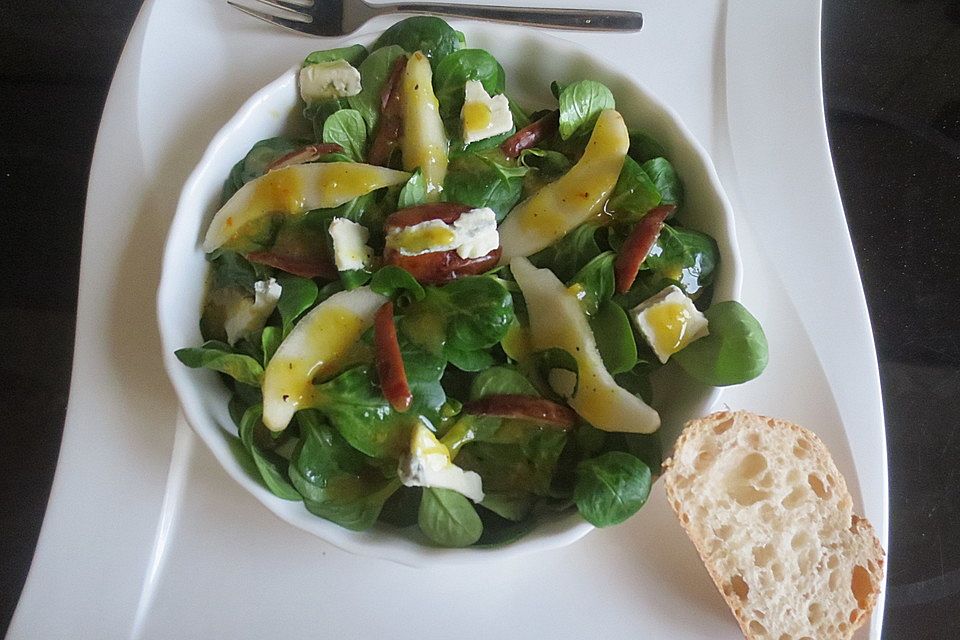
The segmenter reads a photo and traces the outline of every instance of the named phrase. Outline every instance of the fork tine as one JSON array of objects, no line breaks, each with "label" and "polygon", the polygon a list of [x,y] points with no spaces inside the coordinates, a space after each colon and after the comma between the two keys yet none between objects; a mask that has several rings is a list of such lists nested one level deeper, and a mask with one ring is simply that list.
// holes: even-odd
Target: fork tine
[{"label": "fork tine", "polygon": [[297,13],[301,15],[308,16],[313,3],[298,2],[291,0],[255,0],[258,2],[277,9],[280,9]]},{"label": "fork tine", "polygon": [[[227,0],[228,4],[246,14],[272,24],[301,34],[306,32],[312,20],[309,16],[296,12],[299,17],[306,18],[301,20],[285,18],[262,12],[249,8],[231,0]],[[273,0],[257,0],[258,2],[279,8],[285,9]]]}]

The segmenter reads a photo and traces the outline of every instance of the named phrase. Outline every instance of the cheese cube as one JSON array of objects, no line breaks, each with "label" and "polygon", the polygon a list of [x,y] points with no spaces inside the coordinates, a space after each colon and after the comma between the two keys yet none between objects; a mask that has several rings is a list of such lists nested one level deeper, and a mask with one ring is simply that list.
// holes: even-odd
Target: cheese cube
[{"label": "cheese cube", "polygon": [[308,65],[300,70],[299,77],[300,93],[304,101],[309,104],[325,100],[353,96],[359,94],[361,87],[361,77],[359,71],[343,59]]},{"label": "cheese cube", "polygon": [[386,247],[397,250],[403,256],[414,256],[429,253],[455,250],[460,258],[467,259],[479,258],[488,254],[499,246],[500,242],[495,213],[492,209],[485,207],[464,212],[451,224],[447,224],[441,220],[430,220],[399,229],[391,229],[386,238]]},{"label": "cheese cube", "polygon": [[345,218],[333,218],[328,230],[333,241],[335,263],[338,271],[359,270],[369,265],[373,255],[373,250],[366,244],[369,238],[369,230],[362,225]]},{"label": "cheese cube", "polygon": [[416,486],[451,489],[478,503],[483,500],[482,479],[478,474],[472,471],[466,471],[451,462],[448,448],[437,440],[433,433],[420,422],[413,427],[409,452],[400,459],[397,473],[400,480],[405,486]]},{"label": "cheese cube", "polygon": [[263,281],[259,281],[254,284],[254,299],[239,294],[225,309],[226,319],[224,323],[224,328],[227,335],[228,343],[233,344],[239,340],[263,328],[267,320],[277,305],[281,292],[281,285],[273,278]]},{"label": "cheese cube", "polygon": [[691,299],[677,286],[671,285],[631,310],[630,316],[637,329],[649,344],[661,363],[666,363],[670,356],[679,351],[695,340],[708,335],[708,320],[694,305]]},{"label": "cheese cube", "polygon": [[513,121],[507,97],[502,94],[492,97],[486,92],[481,82],[474,80],[469,80],[465,86],[465,98],[461,113],[461,118],[463,129],[463,140],[467,144],[501,134],[509,132],[513,127]]}]

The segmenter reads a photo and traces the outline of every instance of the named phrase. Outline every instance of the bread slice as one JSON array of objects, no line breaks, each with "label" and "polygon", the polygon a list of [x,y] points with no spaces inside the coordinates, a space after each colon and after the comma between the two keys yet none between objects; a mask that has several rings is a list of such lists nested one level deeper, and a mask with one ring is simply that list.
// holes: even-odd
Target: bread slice
[{"label": "bread slice", "polygon": [[852,513],[852,498],[826,447],[813,433],[788,422],[740,411],[716,413],[688,423],[676,444],[673,456],[664,463],[664,484],[670,503],[748,639],[781,640],[829,640],[850,638],[874,607],[883,579],[884,553],[870,523]]}]

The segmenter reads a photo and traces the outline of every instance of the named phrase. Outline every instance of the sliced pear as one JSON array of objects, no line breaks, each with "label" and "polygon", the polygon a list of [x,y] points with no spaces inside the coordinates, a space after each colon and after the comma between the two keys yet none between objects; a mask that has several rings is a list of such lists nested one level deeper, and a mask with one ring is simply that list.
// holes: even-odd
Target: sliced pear
[{"label": "sliced pear", "polygon": [[336,293],[305,315],[283,341],[266,367],[262,383],[263,401],[263,423],[273,431],[283,431],[297,410],[311,406],[315,381],[322,381],[331,377],[340,370],[345,358],[355,345],[363,332],[372,326],[375,313],[388,299],[366,287]]},{"label": "sliced pear", "polygon": [[621,115],[613,110],[605,110],[600,114],[582,157],[566,174],[556,181],[545,186],[532,196],[514,207],[499,228],[503,249],[501,264],[509,263],[515,256],[528,256],[554,243],[574,228],[599,214],[617,182],[629,145],[629,133]]},{"label": "sliced pear", "polygon": [[345,162],[332,162],[295,165],[272,171],[247,183],[231,197],[215,215],[207,231],[203,244],[204,252],[211,252],[230,240],[248,223],[270,214],[298,215],[313,209],[335,207],[380,188],[404,183],[410,178],[408,173],[368,164]]},{"label": "sliced pear", "polygon": [[536,269],[525,257],[515,257],[510,264],[511,270],[524,296],[530,320],[530,335],[533,348],[538,351],[551,348],[562,348],[574,357],[578,365],[579,379],[575,389],[551,376],[551,384],[557,392],[566,397],[569,405],[583,418],[596,427],[606,431],[650,433],[660,428],[659,414],[639,398],[618,385],[603,364],[594,336],[578,300],[549,269]]},{"label": "sliced pear", "polygon": [[439,110],[439,105],[432,86],[432,72],[429,59],[421,52],[417,51],[411,55],[405,68],[401,86],[403,133],[401,144],[403,166],[408,172],[420,168],[427,185],[427,202],[439,201],[448,164],[448,142]]}]

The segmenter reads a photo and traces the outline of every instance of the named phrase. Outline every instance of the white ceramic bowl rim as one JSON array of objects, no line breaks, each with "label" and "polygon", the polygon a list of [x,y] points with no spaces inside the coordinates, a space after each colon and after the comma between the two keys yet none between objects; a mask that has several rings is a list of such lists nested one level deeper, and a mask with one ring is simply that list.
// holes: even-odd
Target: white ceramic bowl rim
[{"label": "white ceramic bowl rim", "polygon": [[[365,533],[349,531],[309,513],[301,503],[282,500],[271,493],[242,467],[230,446],[236,431],[226,412],[225,400],[217,407],[215,385],[223,386],[213,372],[185,368],[172,353],[177,349],[200,342],[197,315],[202,288],[195,273],[197,254],[202,261],[199,238],[216,205],[210,194],[217,194],[227,174],[216,169],[240,132],[276,102],[286,100],[290,108],[297,109],[297,65],[250,97],[213,139],[183,189],[167,239],[158,297],[158,314],[164,363],[190,425],[206,444],[229,475],[279,518],[350,552],[387,559],[411,566],[471,563],[561,547],[580,539],[592,529],[575,511],[539,524],[533,532],[509,545],[493,548],[444,549],[427,546],[398,534],[397,530],[380,524]],[[522,34],[522,40],[537,51],[539,60],[572,60],[612,86],[619,101],[624,92],[657,123],[644,122],[644,130],[663,129],[665,134],[653,136],[662,144],[684,180],[688,195],[685,212],[695,200],[702,200],[716,218],[708,231],[718,241],[723,259],[715,285],[715,300],[739,299],[741,276],[733,213],[710,158],[672,110],[661,103],[639,83],[577,45],[545,34],[496,25],[463,23],[470,45],[488,48],[498,58],[499,35],[511,28]],[[702,388],[689,392],[691,406],[680,402],[691,414],[709,412],[719,396],[719,390]],[[638,125],[624,112],[628,125]],[[552,78],[542,79],[543,90]],[[514,96],[524,92],[509,88]],[[511,64],[505,63],[509,75]]]}]

